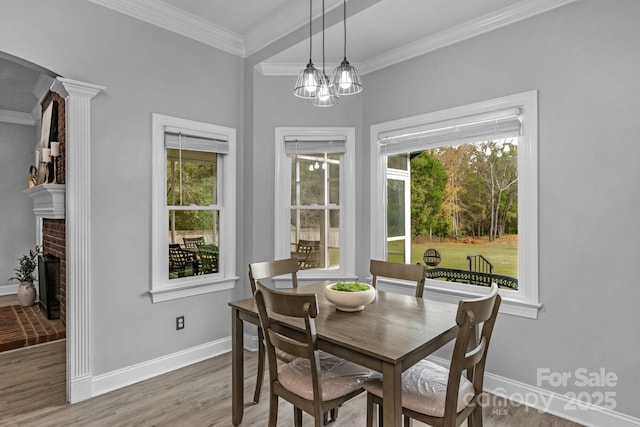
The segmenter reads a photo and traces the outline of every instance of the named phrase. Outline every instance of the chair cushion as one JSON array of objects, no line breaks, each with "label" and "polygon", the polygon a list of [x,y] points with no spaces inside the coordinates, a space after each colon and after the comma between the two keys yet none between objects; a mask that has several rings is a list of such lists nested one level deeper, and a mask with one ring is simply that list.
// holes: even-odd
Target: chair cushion
[{"label": "chair cushion", "polygon": [[[320,379],[322,390],[322,401],[328,401],[346,395],[362,387],[366,379],[372,375],[373,371],[325,352],[320,352]],[[310,362],[307,358],[298,358],[279,369],[278,380],[288,390],[308,400],[314,400]]]},{"label": "chair cushion", "polygon": [[[402,374],[402,406],[413,411],[435,417],[443,417],[449,371],[443,367],[427,360],[422,360]],[[457,412],[463,410],[474,397],[474,388],[472,383],[463,375],[461,379],[458,396]],[[365,390],[379,397],[383,398],[382,376],[378,375],[367,380],[364,386]]]},{"label": "chair cushion", "polygon": [[297,358],[293,355],[277,348],[276,349],[276,358],[282,361],[286,362],[290,362],[296,359]]}]

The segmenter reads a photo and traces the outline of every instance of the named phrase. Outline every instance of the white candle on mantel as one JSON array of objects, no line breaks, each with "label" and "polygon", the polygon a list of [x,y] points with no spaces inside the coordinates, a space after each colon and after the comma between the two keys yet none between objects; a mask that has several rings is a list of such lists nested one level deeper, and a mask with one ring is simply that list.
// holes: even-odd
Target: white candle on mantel
[{"label": "white candle on mantel", "polygon": [[60,154],[59,147],[60,149],[60,142],[54,141],[52,141],[50,145],[51,147],[51,151],[50,155],[54,157],[58,157]]},{"label": "white candle on mantel", "polygon": [[47,148],[43,148],[42,151],[42,161],[47,163],[51,162],[51,149]]}]

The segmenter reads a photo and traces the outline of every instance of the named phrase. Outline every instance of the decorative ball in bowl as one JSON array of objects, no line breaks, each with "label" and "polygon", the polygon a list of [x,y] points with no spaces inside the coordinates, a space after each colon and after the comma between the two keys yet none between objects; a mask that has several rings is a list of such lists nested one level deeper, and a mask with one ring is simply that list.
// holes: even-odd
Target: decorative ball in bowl
[{"label": "decorative ball in bowl", "polygon": [[324,290],[324,294],[327,299],[336,306],[339,311],[353,312],[363,310],[365,306],[373,301],[376,296],[376,290],[370,285],[359,282],[340,282],[327,285]]}]

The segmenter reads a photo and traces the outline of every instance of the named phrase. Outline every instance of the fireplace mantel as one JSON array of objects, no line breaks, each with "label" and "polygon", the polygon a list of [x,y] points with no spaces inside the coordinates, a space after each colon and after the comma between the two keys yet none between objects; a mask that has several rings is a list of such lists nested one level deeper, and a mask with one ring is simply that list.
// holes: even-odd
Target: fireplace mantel
[{"label": "fireplace mantel", "polygon": [[33,199],[33,212],[37,218],[58,219],[65,219],[65,199],[66,185],[62,184],[41,184],[23,191],[23,192]]}]

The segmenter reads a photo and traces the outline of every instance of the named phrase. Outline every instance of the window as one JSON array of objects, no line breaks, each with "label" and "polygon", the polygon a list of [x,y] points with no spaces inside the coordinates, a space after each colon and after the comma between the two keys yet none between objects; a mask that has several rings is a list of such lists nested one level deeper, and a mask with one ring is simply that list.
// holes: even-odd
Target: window
[{"label": "window", "polygon": [[232,288],[237,278],[235,274],[235,179],[235,129],[154,114],[152,118],[153,159],[152,260],[152,280],[150,293],[154,302],[162,301]]},{"label": "window", "polygon": [[[477,285],[488,279],[500,283],[504,312],[535,318],[538,310],[537,247],[537,95],[534,91],[371,126],[371,186],[371,258],[407,263],[422,262],[427,249],[445,248],[443,257],[439,251],[430,252],[426,288],[433,296],[447,301],[479,294]],[[514,249],[496,249],[495,256],[488,256],[495,239],[505,243],[509,232]],[[474,248],[463,245],[469,241],[482,245]]]},{"label": "window", "polygon": [[276,258],[297,257],[300,269],[299,278],[320,279],[355,279],[355,212],[354,162],[353,153],[355,134],[354,128],[276,128],[276,155],[275,252]]}]

